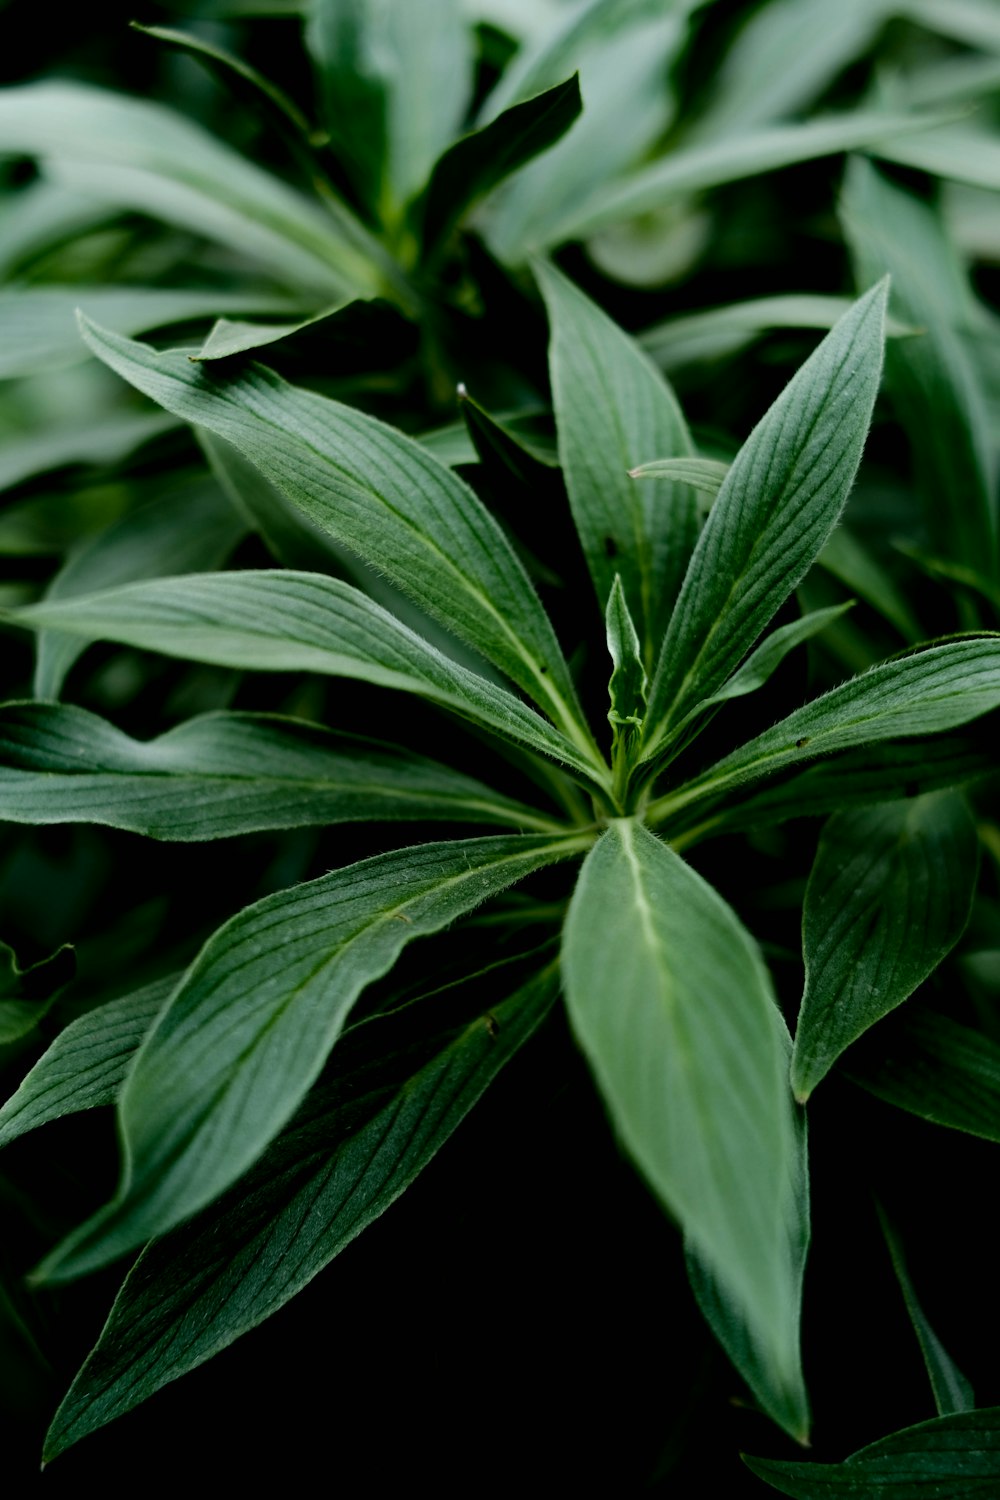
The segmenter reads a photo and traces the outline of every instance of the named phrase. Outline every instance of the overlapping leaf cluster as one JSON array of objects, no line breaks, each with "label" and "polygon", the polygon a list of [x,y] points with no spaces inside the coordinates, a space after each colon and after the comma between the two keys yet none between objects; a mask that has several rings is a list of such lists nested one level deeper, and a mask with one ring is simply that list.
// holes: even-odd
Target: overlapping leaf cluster
[{"label": "overlapping leaf cluster", "polygon": [[[0,1145],[99,1106],[114,1106],[121,1148],[118,1188],[37,1250],[43,1290],[134,1257],[104,1330],[57,1410],[44,1449],[52,1459],[274,1315],[413,1182],[505,1065],[566,1017],[617,1140],[682,1239],[691,1294],[733,1372],[720,1375],[797,1441],[831,1423],[821,1344],[801,1346],[809,1295],[810,1197],[820,1206],[819,1275],[834,1253],[822,1215],[828,1116],[818,1113],[820,1169],[810,1172],[806,1115],[827,1107],[851,1123],[865,1099],[989,1140],[999,1139],[991,715],[1000,705],[996,317],[970,284],[963,256],[997,248],[997,149],[985,99],[1000,77],[1000,29],[986,4],[825,5],[774,0],[715,32],[713,4],[585,3],[518,8],[313,1],[300,28],[317,86],[308,110],[207,29],[148,28],[144,40],[209,69],[266,128],[263,164],[177,109],[61,77],[0,92],[0,148],[37,174],[11,183],[0,257],[14,276],[0,303],[11,436],[0,448],[5,621],[16,657],[0,719],[0,816],[19,830],[5,879],[16,882],[42,825],[94,825],[148,838],[153,883],[166,845],[223,841],[224,889],[178,923],[173,891],[124,966],[112,959],[140,908],[59,929],[55,946],[84,935],[75,979],[65,950],[32,967],[9,955],[0,1019],[14,1090],[0,1113]],[[976,1403],[919,1300],[898,1229],[883,1215],[880,1252],[894,1268],[940,1415],[827,1465],[754,1459],[754,1475],[788,1494],[989,1493],[997,1477],[995,1410]],[[763,238],[774,170],[858,151],[842,169],[837,270],[798,293],[680,312],[725,266],[725,243]],[[830,329],[788,380],[747,397],[747,349],[768,329]],[[659,311],[636,339],[599,302],[627,305],[621,282]],[[103,835],[84,831],[64,887],[90,888]]]}]

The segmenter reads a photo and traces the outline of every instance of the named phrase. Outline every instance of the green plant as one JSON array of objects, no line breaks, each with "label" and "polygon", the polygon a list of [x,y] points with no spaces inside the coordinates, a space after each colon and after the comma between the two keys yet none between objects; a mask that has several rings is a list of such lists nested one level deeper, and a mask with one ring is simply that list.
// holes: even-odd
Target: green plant
[{"label": "green plant", "polygon": [[[989,136],[917,111],[987,87],[919,70],[882,103],[825,120],[771,124],[828,86],[838,64],[874,51],[872,7],[848,16],[835,57],[815,9],[816,45],[776,105],[761,87],[759,49],[802,45],[787,4],[772,3],[734,37],[718,91],[668,136],[661,69],[708,35],[695,8],[578,6],[513,59],[486,29],[479,70],[498,72],[476,132],[453,142],[467,101],[468,45],[448,4],[434,9],[448,81],[421,153],[399,123],[414,100],[410,73],[362,66],[373,33],[399,61],[409,11],[316,5],[308,33],[336,152],[283,93],[213,42],[158,34],[208,61],[289,132],[313,202],[189,125],[130,101],[45,83],[0,98],[6,148],[76,162],[112,198],[216,239],[216,251],[144,224],[132,252],[164,267],[164,286],[80,287],[57,245],[82,208],[41,181],[10,196],[49,226],[38,283],[10,296],[31,335],[14,346],[12,410],[49,411],[29,376],[86,348],[162,410],[132,404],[97,361],[69,373],[92,413],[9,460],[13,484],[80,457],[124,455],[127,465],[98,489],[56,484],[0,518],[9,555],[77,544],[41,598],[29,573],[6,584],[7,623],[37,633],[33,689],[0,707],[0,815],[14,825],[104,825],[72,844],[60,900],[106,889],[75,980],[66,949],[24,969],[7,948],[0,1037],[22,1082],[0,1114],[0,1144],[115,1100],[122,1147],[120,1186],[101,1209],[92,1182],[61,1205],[38,1273],[42,1295],[140,1250],[97,1345],[58,1411],[45,1450],[59,1455],[278,1311],[414,1182],[494,1080],[541,1056],[548,1090],[594,1094],[573,1070],[582,1052],[614,1134],[685,1242],[658,1292],[684,1322],[685,1283],[758,1409],[803,1441],[811,1419],[798,1346],[812,1176],[821,1214],[837,1132],[875,1152],[893,1127],[858,1123],[859,1098],[997,1140],[991,720],[1000,701],[991,312],[974,294],[939,203],[859,159],[848,166],[840,217],[862,295],[759,299],[659,323],[639,344],[586,293],[639,275],[648,236],[688,247],[650,280],[696,265],[707,188],[859,144],[908,167],[989,177]],[[926,1362],[938,1415],[831,1466],[754,1459],[757,1475],[789,1493],[907,1494],[905,1471],[946,1486],[995,1480],[995,1411],[981,1411],[918,1301],[897,1228],[883,1216],[885,1247]],[[762,327],[834,326],[772,404],[747,398],[724,421],[693,379],[694,435],[658,365],[678,371],[742,352]],[[222,322],[162,353],[124,335],[213,311],[281,316],[278,324]],[[916,504],[884,408],[871,463],[857,474],[880,383],[886,329],[886,384],[918,463]],[[542,252],[579,237],[603,272],[569,276]],[[204,847],[203,897],[182,899],[192,872],[167,846]],[[367,330],[397,331],[364,372],[349,368]],[[804,1106],[816,1089],[821,1161],[808,1171]],[[622,87],[644,100],[628,132],[608,133]],[[249,360],[266,343],[288,356],[297,384]],[[934,1004],[937,973],[958,974],[963,1010]],[[673,1363],[711,1359],[696,1325]],[[73,302],[117,325],[83,317],[84,345],[63,318]],[[113,910],[135,872],[150,899]],[[460,422],[437,430],[460,375]],[[548,379],[539,371],[543,304],[549,327]],[[87,708],[58,701],[71,675]],[[233,274],[220,300],[219,245]]]}]

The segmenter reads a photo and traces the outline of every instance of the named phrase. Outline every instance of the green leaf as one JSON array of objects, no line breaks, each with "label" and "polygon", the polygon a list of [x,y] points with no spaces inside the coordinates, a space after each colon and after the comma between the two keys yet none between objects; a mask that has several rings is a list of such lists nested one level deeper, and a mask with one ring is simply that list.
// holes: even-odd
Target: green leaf
[{"label": "green leaf", "polygon": [[718,690],[817,557],[837,521],[857,471],[880,378],[886,286],[883,282],[861,298],[833,329],[789,383],[740,449],[718,494],[693,555],[664,642],[650,696],[643,759],[652,759],[693,705]]},{"label": "green leaf", "polygon": [[0,271],[5,281],[25,272],[35,260],[45,257],[49,252],[105,224],[116,213],[109,205],[98,203],[58,183],[51,182],[42,177],[35,177],[17,191],[5,194],[3,219],[0,223]]},{"label": "green leaf", "polygon": [[31,1032],[48,1011],[61,990],[73,977],[75,970],[75,955],[71,945],[64,945],[48,957],[25,968],[20,967],[14,952],[7,944],[0,942],[0,1045],[14,1041]]},{"label": "green leaf", "polygon": [[606,612],[606,630],[608,649],[615,667],[609,684],[610,709],[609,720],[616,726],[632,725],[641,728],[646,696],[647,682],[641,659],[639,638],[628,610],[619,576],[616,575],[608,600]]},{"label": "green leaf", "polygon": [[841,525],[829,537],[817,561],[822,568],[840,581],[849,590],[873,606],[908,642],[917,643],[923,633],[909,601],[892,577],[862,541],[848,527]]},{"label": "green leaf", "polygon": [[503,835],[391,851],[269,897],[240,912],[214,934],[188,971],[134,1060],[118,1104],[125,1159],[118,1195],[51,1254],[38,1272],[44,1279],[66,1279],[99,1267],[190,1217],[236,1181],[291,1118],[319,1073],[361,989],[390,970],[407,942],[439,930],[536,869],[581,852],[592,841],[589,835],[564,838]]},{"label": "green leaf", "polygon": [[216,320],[204,342],[197,352],[188,356],[195,362],[224,359],[266,346],[292,336],[333,316],[344,307],[352,304],[341,301],[303,318],[279,323],[267,324],[221,317]]},{"label": "green leaf", "polygon": [[377,220],[392,225],[406,202],[423,186],[437,158],[459,132],[471,89],[471,49],[468,28],[458,0],[426,0],[418,6],[370,0],[310,0],[306,38],[316,66],[325,119],[333,149]]},{"label": "green leaf", "polygon": [[884,740],[939,733],[966,723],[1000,706],[1000,635],[948,641],[881,664],[807,704],[653,806],[654,817],[835,751],[871,746]]},{"label": "green leaf", "polygon": [[958,1496],[994,1496],[1000,1475],[1000,1408],[987,1408],[940,1417],[905,1429],[865,1447],[840,1464],[825,1465],[768,1460],[744,1455],[744,1461],[752,1471],[782,1493],[804,1500],[826,1500],[833,1495],[858,1500],[957,1500]]},{"label": "green leaf", "polygon": [[113,464],[126,458],[144,443],[175,427],[178,421],[167,413],[123,411],[79,426],[71,423],[24,434],[0,444],[0,490],[11,488],[40,474],[75,464]]},{"label": "green leaf", "polygon": [[666,479],[689,486],[713,497],[717,494],[728,472],[729,464],[718,461],[695,457],[682,457],[651,461],[628,470],[631,479],[647,479],[651,478]]},{"label": "green leaf", "polygon": [[712,96],[705,114],[696,127],[700,135],[724,136],[730,143],[747,129],[794,114],[814,101],[846,66],[866,51],[889,15],[899,8],[894,0],[845,0],[833,6],[826,0],[770,0],[741,26],[712,83]]},{"label": "green leaf", "polygon": [[283,284],[324,298],[375,295],[380,289],[382,251],[343,206],[328,202],[325,210],[164,105],[70,82],[44,82],[0,90],[0,153],[40,156],[50,173],[82,192],[179,225],[221,243],[262,266]]},{"label": "green leaf", "polygon": [[889,160],[947,179],[994,191],[1000,188],[1000,146],[993,132],[961,124],[952,124],[917,134],[912,140],[880,141],[877,154]]},{"label": "green leaf", "polygon": [[605,608],[615,575],[620,575],[628,607],[638,629],[647,666],[651,665],[697,535],[697,508],[689,485],[661,481],[636,487],[628,473],[638,463],[657,455],[687,456],[693,451],[690,436],[672,391],[645,355],[598,307],[554,267],[537,261],[533,268],[546,302],[551,327],[550,366],[561,461],[573,515],[601,609]]},{"label": "green leaf", "polygon": [[[241,1183],[196,1219],[146,1248],[127,1278],[100,1339],[58,1411],[46,1440],[46,1460],[142,1401],[164,1385],[210,1357],[283,1306],[413,1182],[513,1053],[527,1040],[553,1003],[558,987],[550,969],[476,1016],[463,988],[461,1008],[446,994],[348,1030],[338,1047],[338,1075],[318,1085],[295,1118]],[[438,1013],[429,1035],[425,1010],[431,1004]]]},{"label": "green leaf", "polygon": [[[750,300],[672,317],[651,327],[639,336],[639,343],[663,370],[671,372],[702,360],[710,360],[734,354],[765,333],[781,328],[830,330],[853,305],[850,297],[813,294],[789,294]],[[886,338],[910,337],[918,330],[889,316],[886,321]]]},{"label": "green leaf", "polygon": [[849,1078],[887,1103],[940,1125],[1000,1143],[1000,1045],[990,1037],[947,1016],[921,1009],[911,1013],[909,1009],[876,1028],[857,1045],[844,1065]]},{"label": "green leaf", "polygon": [[803,1103],[848,1046],[916,989],[954,947],[968,922],[977,879],[978,852],[976,827],[960,794],[943,792],[835,814],[825,827],[808,884],[803,911],[803,947],[806,975],[792,1059],[791,1080],[796,1097]]},{"label": "green leaf", "polygon": [[555,821],[493,792],[488,786],[431,760],[349,735],[338,735],[300,721],[273,716],[218,712],[195,718],[146,743],[132,739],[92,713],[67,705],[25,703],[0,706],[0,819],[24,824],[97,823],[167,840],[204,841],[264,829],[360,821],[435,821],[481,823],[554,831]]},{"label": "green leaf", "polygon": [[1000,17],[990,0],[934,0],[896,0],[894,10],[934,31],[970,46],[1000,52]]},{"label": "green leaf", "polygon": [[959,256],[947,240],[939,218],[931,207],[888,181],[868,163],[855,160],[848,171],[841,213],[861,281],[889,271],[892,277],[892,301],[897,314],[924,329],[920,336],[886,350],[886,379],[913,447],[913,466],[923,494],[931,535],[940,554],[992,575],[996,560],[995,466],[991,416],[974,361],[961,336],[975,309]]},{"label": "green leaf", "polygon": [[[120,518],[73,553],[53,579],[45,596],[49,600],[65,599],[136,580],[219,566],[246,533],[245,523],[212,483],[190,483],[172,488],[161,497]],[[38,698],[58,698],[68,672],[87,645],[77,636],[45,631],[38,636],[34,692]]]},{"label": "green leaf", "polygon": [[807,1236],[801,1187],[803,1146],[787,1081],[788,1037],[756,944],[716,892],[640,824],[616,819],[589,855],[568,912],[564,944],[564,970],[569,1013],[619,1133],[657,1193],[680,1221],[691,1245],[745,1328],[766,1385],[792,1430],[802,1435],[809,1421],[798,1354],[798,1300],[803,1242]]},{"label": "green leaf", "polygon": [[573,129],[541,157],[528,164],[491,199],[483,214],[485,234],[493,254],[510,265],[521,265],[532,255],[557,245],[565,236],[561,227],[573,216],[576,205],[647,157],[670,124],[673,102],[667,75],[687,35],[687,2],[666,7],[649,0],[600,0],[568,14],[568,45],[556,47],[523,70],[516,59],[484,107],[481,119],[492,115],[502,92],[507,103],[553,85],[578,70],[585,109]]},{"label": "green leaf", "polygon": [[913,131],[925,131],[930,121],[925,117],[860,111],[792,124],[767,125],[732,136],[682,147],[587,195],[582,194],[546,232],[547,245],[586,237],[610,224],[655,210],[671,200],[821,157],[869,148],[898,154],[898,137]]},{"label": "green leaf", "polygon": [[0,378],[21,377],[82,362],[91,356],[81,337],[75,314],[80,307],[105,326],[128,335],[195,319],[213,318],[228,311],[248,313],[287,313],[296,309],[289,299],[256,292],[221,292],[217,290],[128,287],[76,286],[25,286],[0,289]]},{"label": "green leaf", "polygon": [[578,753],[568,739],[514,695],[446,657],[354,587],[319,574],[250,570],[148,581],[69,600],[44,601],[11,613],[9,617],[27,628],[50,628],[237,669],[320,673],[348,677],[427,697],[511,740],[551,756],[593,779],[596,766]]},{"label": "green leaf", "polygon": [[943,1416],[975,1409],[973,1389],[942,1345],[918,1300],[908,1269],[901,1241],[880,1207],[879,1220],[911,1322],[915,1331],[933,1391],[938,1415]]},{"label": "green leaf", "polygon": [[63,1115],[114,1103],[133,1056],[178,981],[179,975],[170,975],[128,995],[99,1006],[69,1024],[52,1043],[0,1111],[0,1146]]},{"label": "green leaf", "polygon": [[546,613],[502,531],[469,488],[414,441],[368,415],[286,383],[262,366],[250,366],[227,378],[198,367],[181,354],[157,355],[146,347],[86,325],[87,341],[113,369],[169,410],[229,441],[264,473],[304,514],[390,579],[432,615],[493,662],[538,701],[586,752],[592,753],[570,676]]},{"label": "green leaf", "polygon": [[558,141],[579,117],[582,109],[578,76],[574,76],[532,98],[512,106],[488,124],[455,142],[436,163],[423,200],[422,238],[424,258],[432,259],[467,213],[506,178]]}]

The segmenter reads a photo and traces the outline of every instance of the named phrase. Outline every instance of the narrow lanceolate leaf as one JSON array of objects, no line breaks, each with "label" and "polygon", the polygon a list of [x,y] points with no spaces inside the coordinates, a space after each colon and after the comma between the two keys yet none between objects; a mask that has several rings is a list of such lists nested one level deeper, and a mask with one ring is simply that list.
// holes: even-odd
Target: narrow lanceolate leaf
[{"label": "narrow lanceolate leaf", "polygon": [[950,641],[884,663],[828,692],[732,753],[709,770],[653,805],[653,816],[659,816],[835,751],[859,748],[892,739],[940,733],[970,721],[1000,706],[1000,635]]},{"label": "narrow lanceolate leaf", "polygon": [[487,786],[435,762],[348,735],[338,735],[303,722],[276,716],[218,712],[193,719],[147,743],[134,740],[95,715],[68,705],[26,703],[0,706],[0,820],[30,824],[97,823],[167,840],[203,841],[263,829],[367,820],[436,820],[551,829],[554,821],[496,794]]},{"label": "narrow lanceolate leaf", "polygon": [[169,410],[231,442],[308,517],[382,573],[523,687],[575,738],[585,740],[570,675],[545,612],[503,532],[468,487],[413,440],[359,411],[290,385],[259,365],[219,377],[178,353],[162,354],[89,325],[83,330],[93,349],[117,372]]},{"label": "narrow lanceolate leaf", "polygon": [[629,477],[633,479],[666,479],[676,482],[686,484],[699,491],[714,497],[719,492],[730,465],[718,461],[694,457],[668,459],[654,460],[629,470]]},{"label": "narrow lanceolate leaf", "polygon": [[934,1395],[938,1416],[974,1410],[975,1400],[971,1385],[948,1354],[934,1330],[917,1296],[907,1265],[902,1243],[883,1211],[879,1208],[879,1219],[903,1298],[921,1350]]},{"label": "narrow lanceolate leaf", "polygon": [[671,153],[579,199],[547,234],[546,243],[587,236],[611,224],[647,213],[674,199],[802,162],[873,146],[893,150],[899,138],[913,131],[923,131],[930,122],[926,117],[858,112],[801,123],[769,125],[731,137],[694,144]]},{"label": "narrow lanceolate leaf", "polygon": [[[219,567],[247,531],[246,523],[215,484],[187,482],[120,518],[70,556],[49,585],[46,597],[51,600],[76,596],[145,578]],[[78,636],[45,631],[39,635],[33,689],[38,698],[58,698],[67,674],[88,643]]]},{"label": "narrow lanceolate leaf", "polygon": [[114,1102],[132,1058],[181,976],[173,975],[148,985],[136,992],[99,1006],[68,1025],[57,1037],[0,1110],[0,1146],[61,1116]]},{"label": "narrow lanceolate leaf", "polygon": [[858,301],[842,318],[784,390],[739,451],[716,498],[692,558],[666,635],[651,692],[643,757],[652,759],[690,708],[722,685],[812,564],[837,521],[856,474],[878,386],[881,367],[886,288],[883,282]]},{"label": "narrow lanceolate leaf", "polygon": [[967,924],[976,884],[978,861],[976,827],[960,794],[944,792],[836,814],[825,827],[807,889],[803,912],[803,946],[806,975],[793,1052],[791,1079],[796,1095],[803,1103],[841,1054],[860,1035],[909,996],[951,950]]},{"label": "narrow lanceolate leaf", "polygon": [[828,1500],[832,1497],[843,1497],[847,1500],[957,1500],[975,1496],[985,1500],[995,1495],[1000,1477],[1000,1408],[986,1408],[937,1418],[899,1431],[853,1454],[841,1464],[823,1465],[743,1457],[752,1471],[776,1489],[799,1500]]},{"label": "narrow lanceolate leaf", "polygon": [[380,249],[342,206],[335,217],[166,106],[75,83],[43,82],[0,91],[0,154],[37,155],[79,191],[180,225],[222,243],[266,268],[280,283],[327,298],[338,295],[373,296],[380,288]]},{"label": "narrow lanceolate leaf", "polygon": [[290,299],[259,293],[193,289],[134,287],[28,285],[0,291],[0,378],[19,377],[76,364],[90,357],[80,338],[75,312],[78,308],[119,333],[130,335],[188,320],[213,318],[225,313],[286,313],[295,309]]},{"label": "narrow lanceolate leaf", "polygon": [[689,485],[662,480],[636,486],[628,471],[653,458],[682,457],[692,454],[691,439],[672,391],[646,356],[593,302],[552,266],[539,262],[534,269],[546,302],[551,329],[550,367],[561,460],[573,515],[601,609],[605,608],[615,575],[620,575],[627,603],[642,641],[645,664],[651,667],[697,534],[697,503]]},{"label": "narrow lanceolate leaf", "polygon": [[192,1216],[240,1177],[292,1116],[320,1072],[360,990],[389,970],[407,942],[438,930],[538,868],[583,851],[590,837],[505,836],[394,850],[269,897],[238,914],[213,935],[184,978],[134,1060],[118,1105],[124,1148],[123,1178],[116,1198],[67,1239],[42,1266],[41,1275],[62,1280],[94,1269]]},{"label": "narrow lanceolate leaf", "polygon": [[606,630],[608,649],[614,666],[609,685],[610,709],[609,718],[613,724],[641,727],[646,698],[647,682],[641,659],[639,638],[626,603],[620,577],[616,574],[609,598],[606,611]]},{"label": "narrow lanceolate leaf", "polygon": [[940,1125],[1000,1143],[1000,1046],[992,1037],[935,1012],[920,1011],[912,1015],[905,1011],[865,1037],[845,1062],[845,1070],[852,1080],[887,1103]]},{"label": "narrow lanceolate leaf", "polygon": [[424,184],[435,160],[459,132],[471,86],[471,37],[458,0],[425,0],[419,6],[358,0],[309,0],[307,39],[317,70],[320,96],[333,149],[373,214],[392,224],[404,204]]},{"label": "narrow lanceolate leaf", "polygon": [[976,364],[963,336],[977,313],[958,252],[949,243],[939,217],[929,205],[886,180],[869,162],[851,163],[842,202],[842,219],[862,282],[889,271],[892,278],[892,301],[897,314],[923,329],[921,335],[886,349],[886,381],[913,447],[914,472],[924,492],[927,521],[937,552],[992,576],[996,554],[995,473],[991,416]]},{"label": "narrow lanceolate leaf", "polygon": [[576,120],[583,108],[577,75],[503,112],[498,118],[454,143],[436,163],[424,199],[422,232],[424,257],[432,257],[472,207],[517,169],[559,140]]},{"label": "narrow lanceolate leaf", "polygon": [[588,857],[570,907],[564,942],[564,969],[569,1013],[619,1133],[656,1191],[682,1224],[686,1237],[741,1322],[786,1425],[801,1436],[809,1422],[798,1354],[798,1300],[803,1245],[807,1234],[801,1188],[803,1146],[787,1081],[788,1037],[756,944],[721,898],[672,851],[631,820],[615,821]]},{"label": "narrow lanceolate leaf", "polygon": [[278,1310],[409,1186],[515,1051],[526,1041],[554,1001],[558,984],[547,970],[508,998],[475,1015],[465,1002],[459,1019],[445,995],[427,1000],[440,1011],[429,1034],[424,1005],[364,1024],[346,1033],[338,1049],[338,1076],[317,1086],[293,1121],[240,1184],[187,1225],[148,1246],[128,1276],[99,1341],[57,1413],[46,1442],[46,1460],[144,1400],[162,1386],[201,1363]]},{"label": "narrow lanceolate leaf", "polygon": [[548,754],[593,778],[594,763],[581,755],[567,738],[513,694],[444,656],[354,587],[318,574],[271,570],[194,575],[130,585],[73,599],[38,603],[10,615],[27,628],[49,628],[244,670],[307,671],[347,677],[425,696],[521,744]]}]

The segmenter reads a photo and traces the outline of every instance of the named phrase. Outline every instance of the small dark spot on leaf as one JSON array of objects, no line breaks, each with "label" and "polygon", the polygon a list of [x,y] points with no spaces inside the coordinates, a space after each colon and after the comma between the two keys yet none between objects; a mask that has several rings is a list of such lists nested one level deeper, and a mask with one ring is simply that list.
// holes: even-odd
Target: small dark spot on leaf
[{"label": "small dark spot on leaf", "polygon": [[499,1025],[495,1017],[490,1012],[484,1018],[487,1031],[490,1036],[495,1038],[499,1033]]},{"label": "small dark spot on leaf", "polygon": [[609,536],[605,536],[603,540],[603,544],[606,555],[609,559],[614,558],[618,554],[618,549],[613,537]]},{"label": "small dark spot on leaf", "polygon": [[548,670],[547,666],[541,665],[539,668],[540,675],[547,674]]},{"label": "small dark spot on leaf", "polygon": [[810,742],[810,736],[806,736],[799,739],[795,742],[795,748],[802,748]]}]

